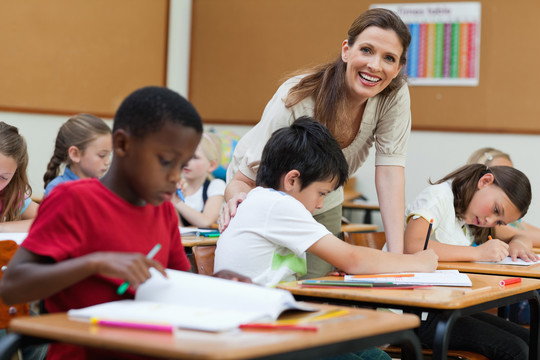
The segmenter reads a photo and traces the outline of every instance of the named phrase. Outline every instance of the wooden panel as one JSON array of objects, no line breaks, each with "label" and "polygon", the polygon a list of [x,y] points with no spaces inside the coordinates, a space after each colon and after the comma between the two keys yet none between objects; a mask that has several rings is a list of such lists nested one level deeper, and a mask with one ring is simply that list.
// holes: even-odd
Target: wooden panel
[{"label": "wooden panel", "polygon": [[[352,21],[372,3],[389,3],[406,2],[398,0],[382,0],[374,2],[363,0],[228,0],[193,0],[193,22],[190,82],[190,98],[201,113],[205,122],[253,124],[259,120],[265,106],[279,85],[290,72],[333,59],[339,55],[341,44]],[[493,0],[482,0],[480,67],[480,82],[478,87],[411,87],[413,125],[414,129],[522,133],[540,133],[540,103],[537,99],[536,84],[540,83],[540,72],[535,62],[540,56],[540,42],[532,40],[538,32],[536,15],[540,9],[540,2]]]},{"label": "wooden panel", "polygon": [[112,116],[123,98],[135,89],[145,85],[165,85],[168,23],[168,0],[83,0],[79,1],[63,0],[45,1],[3,1],[0,5],[0,45],[4,56],[0,56],[0,109],[5,110],[66,114],[88,112],[103,116]]}]

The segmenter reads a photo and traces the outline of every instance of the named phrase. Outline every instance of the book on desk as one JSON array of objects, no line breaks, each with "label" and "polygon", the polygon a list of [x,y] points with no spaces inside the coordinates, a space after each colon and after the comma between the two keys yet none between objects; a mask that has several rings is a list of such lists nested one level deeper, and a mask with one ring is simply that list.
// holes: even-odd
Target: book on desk
[{"label": "book on desk", "polygon": [[300,285],[307,286],[339,286],[365,288],[408,288],[422,286],[444,286],[469,287],[473,285],[467,274],[461,273],[457,270],[437,270],[432,273],[403,273],[383,274],[361,275],[345,275],[343,280],[304,280],[299,282]]},{"label": "book on desk", "polygon": [[121,300],[68,311],[68,316],[73,320],[92,321],[102,320],[142,324],[167,325],[175,327],[207,331],[223,331],[236,328],[245,323],[276,320],[283,311],[290,310],[315,311],[312,307],[296,302],[290,292],[284,290],[262,287],[257,285],[238,282],[185,272],[167,269],[168,280],[156,270],[151,268],[152,277],[137,288],[135,300]]}]

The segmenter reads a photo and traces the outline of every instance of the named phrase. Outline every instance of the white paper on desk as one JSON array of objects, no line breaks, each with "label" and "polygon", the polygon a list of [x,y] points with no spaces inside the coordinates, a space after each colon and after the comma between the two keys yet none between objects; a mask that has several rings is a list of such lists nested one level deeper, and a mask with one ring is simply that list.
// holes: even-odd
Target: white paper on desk
[{"label": "white paper on desk", "polygon": [[502,260],[503,261],[495,262],[479,261],[476,263],[496,264],[507,265],[511,265],[528,266],[538,264],[540,263],[540,260],[536,261],[531,261],[527,262],[519,258],[515,261],[514,262],[510,256],[509,256]]},{"label": "white paper on desk", "polygon": [[22,233],[0,233],[0,240],[11,240],[15,241],[19,246],[27,236],[29,234],[25,232]]},{"label": "white paper on desk", "polygon": [[413,276],[402,277],[398,276],[393,276],[390,274],[387,276],[381,276],[386,274],[380,274],[376,277],[365,277],[355,278],[354,275],[345,275],[344,280],[354,282],[381,283],[389,283],[407,285],[418,285],[453,286],[473,286],[467,274],[461,273],[457,270],[453,269],[451,270],[437,270],[432,273],[422,273],[418,272],[402,273],[397,274],[413,274]]},{"label": "white paper on desk", "polygon": [[179,228],[181,235],[187,236],[190,235],[194,235],[208,233],[212,233],[217,231],[217,229],[204,229],[193,227],[179,227]]},{"label": "white paper on desk", "polygon": [[241,324],[256,321],[267,321],[276,320],[284,310],[293,309],[311,311],[315,309],[295,301],[291,293],[284,290],[269,288],[191,273],[166,269],[168,278],[163,277],[157,270],[151,268],[152,277],[140,286],[136,293],[135,300],[127,300],[112,302],[75,310],[71,310],[67,313],[71,318],[86,319],[94,318],[121,321],[167,324],[183,328],[207,331],[222,331],[236,328]]}]

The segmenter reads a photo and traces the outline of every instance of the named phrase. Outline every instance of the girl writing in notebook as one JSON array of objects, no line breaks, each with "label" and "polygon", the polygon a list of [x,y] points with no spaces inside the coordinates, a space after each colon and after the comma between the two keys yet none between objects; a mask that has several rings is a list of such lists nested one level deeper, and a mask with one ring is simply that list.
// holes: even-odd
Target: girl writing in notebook
[{"label": "girl writing in notebook", "polygon": [[[105,173],[109,166],[112,149],[112,143],[111,130],[107,124],[101,119],[91,114],[79,114],[72,117],[60,127],[55,143],[55,147],[53,155],[48,163],[46,172],[44,175],[45,195],[47,195],[59,184],[68,181],[87,178],[95,178],[100,177]],[[59,175],[61,165],[65,165],[65,169],[62,175]]]},{"label": "girl writing in notebook", "polygon": [[[508,166],[512,167],[514,166],[509,154],[497,149],[486,147],[477,150],[470,156],[467,162],[469,164],[479,163],[489,166]],[[534,247],[540,247],[540,228],[534,226],[520,219],[507,225],[513,227],[508,230],[519,232],[523,232],[523,235],[528,237],[532,242]]]},{"label": "girl writing in notebook", "polygon": [[[430,220],[434,219],[428,248],[434,250],[439,257],[439,261],[500,261],[510,255],[514,260],[519,257],[526,261],[537,260],[536,256],[531,250],[531,241],[526,238],[507,231],[505,225],[518,220],[527,212],[531,199],[531,187],[528,179],[521,171],[507,166],[488,167],[480,164],[472,164],[461,167],[425,189],[417,197],[406,209],[405,253],[413,253],[422,249],[425,243]],[[529,331],[520,326],[488,313],[480,313],[458,319],[453,328],[450,338],[449,349],[479,352],[492,360],[505,359],[528,359]],[[422,322],[419,333],[423,345],[431,348],[438,316],[430,313],[427,320]]]},{"label": "girl writing in notebook", "polygon": [[0,232],[27,232],[37,214],[38,208],[38,204],[32,201],[30,197],[32,193],[28,180],[26,172],[28,161],[27,147],[25,139],[20,135],[16,127],[0,122]]},{"label": "girl writing in notebook", "polygon": [[173,199],[173,203],[180,216],[183,225],[187,226],[192,225],[198,227],[208,227],[217,222],[219,214],[220,208],[224,200],[225,181],[218,179],[212,178],[212,172],[219,166],[221,157],[221,140],[216,134],[204,132],[200,142],[194,155],[183,170],[183,179],[181,187]]}]

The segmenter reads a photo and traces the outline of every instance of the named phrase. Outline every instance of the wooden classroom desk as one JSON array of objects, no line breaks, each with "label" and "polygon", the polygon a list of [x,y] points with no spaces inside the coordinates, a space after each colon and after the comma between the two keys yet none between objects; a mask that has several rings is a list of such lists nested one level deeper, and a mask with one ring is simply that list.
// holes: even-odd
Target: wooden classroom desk
[{"label": "wooden classroom desk", "polygon": [[[343,200],[342,207],[343,211],[351,212],[354,210],[365,210],[364,223],[372,223],[371,212],[374,211],[380,211],[380,208],[378,204],[372,204],[360,202],[355,202],[353,198],[350,200]],[[351,218],[350,213],[348,218]]]},{"label": "wooden classroom desk", "polygon": [[190,248],[194,246],[211,246],[216,245],[219,238],[220,237],[208,237],[192,235],[187,235],[189,236],[183,236],[181,237],[182,245],[186,248]]},{"label": "wooden classroom desk", "polygon": [[456,269],[461,272],[485,274],[501,275],[522,277],[535,278],[540,278],[540,264],[530,265],[529,266],[513,265],[490,264],[471,262],[439,262],[438,269]]},{"label": "wooden classroom desk", "polygon": [[[0,360],[8,359],[18,346],[28,343],[58,341],[66,343],[149,356],[179,359],[308,359],[335,355],[345,352],[357,351],[366,348],[391,343],[401,344],[412,359],[422,359],[419,340],[412,329],[418,327],[420,322],[417,316],[409,314],[405,316],[365,309],[346,308],[349,312],[345,315],[310,323],[319,327],[317,331],[265,330],[235,330],[219,333],[184,330],[177,330],[174,335],[168,333],[106,327],[68,319],[65,313],[28,317],[13,318],[9,328],[10,333],[0,341]],[[325,309],[340,308],[336,306],[313,304],[316,308]]]},{"label": "wooden classroom desk", "polygon": [[[433,347],[433,358],[446,360],[447,356],[450,332],[455,321],[459,317],[518,302],[525,299],[529,300],[531,321],[530,326],[530,346],[529,359],[539,359],[540,354],[538,350],[540,339],[539,327],[540,317],[540,301],[537,289],[540,289],[540,280],[525,278],[521,283],[504,287],[499,287],[499,281],[505,278],[504,276],[468,274],[473,284],[472,288],[454,287],[441,287],[437,286],[410,290],[400,289],[328,288],[302,287],[296,282],[281,283],[277,287],[291,292],[297,300],[329,302],[342,305],[358,305],[374,307],[386,307],[402,309],[406,312],[419,313],[426,311],[441,314],[441,319],[437,326]],[[342,280],[344,277],[323,277],[328,280]]]}]

